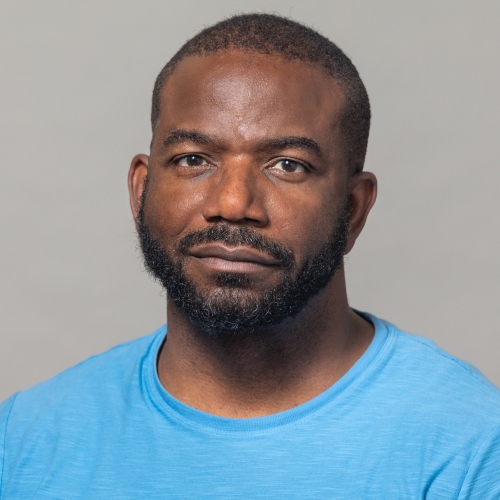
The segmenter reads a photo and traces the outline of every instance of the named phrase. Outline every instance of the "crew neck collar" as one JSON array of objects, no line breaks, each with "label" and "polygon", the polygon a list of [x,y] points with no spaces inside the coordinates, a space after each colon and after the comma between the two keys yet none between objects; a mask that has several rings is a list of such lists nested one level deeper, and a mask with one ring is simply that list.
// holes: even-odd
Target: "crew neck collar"
[{"label": "crew neck collar", "polygon": [[359,314],[369,319],[375,327],[374,337],[364,353],[344,375],[330,387],[312,399],[294,408],[266,416],[247,418],[232,418],[222,417],[207,413],[187,405],[171,395],[162,385],[159,379],[157,371],[157,356],[167,334],[167,325],[163,326],[153,334],[153,338],[142,364],[142,383],[145,387],[147,393],[159,411],[169,418],[176,420],[185,425],[208,431],[214,431],[220,433],[261,433],[280,426],[288,425],[315,413],[335,401],[337,397],[359,381],[383,349],[390,332],[387,323],[370,314],[364,312]]}]

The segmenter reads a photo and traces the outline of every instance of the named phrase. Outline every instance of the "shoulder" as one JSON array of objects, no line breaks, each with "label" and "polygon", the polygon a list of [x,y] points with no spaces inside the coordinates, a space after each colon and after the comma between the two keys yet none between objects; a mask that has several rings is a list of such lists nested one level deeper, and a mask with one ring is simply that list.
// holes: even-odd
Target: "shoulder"
[{"label": "shoulder", "polygon": [[473,366],[440,348],[430,339],[405,332],[387,322],[369,315],[376,327],[386,337],[365,383],[368,389],[368,404],[377,411],[378,432],[389,442],[395,438],[394,449],[398,449],[402,456],[420,457],[422,467],[426,464],[430,471],[441,471],[434,477],[443,476],[451,484],[462,484],[462,489],[459,498],[492,498],[491,491],[499,493],[500,479],[500,391]]},{"label": "shoulder", "polygon": [[[141,383],[142,366],[154,349],[160,345],[167,330],[163,327],[152,334],[117,346],[101,354],[92,357],[29,389],[17,393],[0,405],[0,496],[8,481],[12,480],[17,485],[42,477],[49,466],[62,449],[67,457],[80,453],[82,449],[90,450],[111,427],[119,424],[121,416],[127,414],[142,396]],[[29,478],[15,471],[29,470]]]},{"label": "shoulder", "polygon": [[391,385],[417,402],[421,406],[445,418],[450,417],[451,421],[458,419],[480,422],[493,428],[500,428],[500,390],[472,365],[445,351],[428,338],[408,333],[385,321],[375,318],[381,326],[387,329],[386,353],[383,373],[387,379],[391,379]]},{"label": "shoulder", "polygon": [[25,428],[38,419],[43,419],[50,415],[78,413],[84,406],[87,410],[91,410],[93,405],[101,405],[104,400],[109,402],[121,396],[127,386],[136,383],[141,362],[145,357],[153,344],[160,343],[166,332],[165,325],[152,334],[118,345],[103,353],[94,356],[29,389],[19,392],[0,405],[0,424],[5,429],[8,425],[11,432],[15,428]]}]

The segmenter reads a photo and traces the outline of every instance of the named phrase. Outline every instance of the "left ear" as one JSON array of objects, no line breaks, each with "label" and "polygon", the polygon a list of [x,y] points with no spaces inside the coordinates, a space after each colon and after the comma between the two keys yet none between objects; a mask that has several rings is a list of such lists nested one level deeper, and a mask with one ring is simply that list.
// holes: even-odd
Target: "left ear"
[{"label": "left ear", "polygon": [[141,202],[141,198],[144,187],[144,181],[147,175],[149,159],[148,155],[138,154],[132,160],[128,176],[128,183],[130,203],[132,214],[137,227],[137,220]]},{"label": "left ear", "polygon": [[369,213],[375,202],[377,194],[377,179],[373,173],[361,171],[353,175],[350,181],[349,186],[351,207],[350,214],[350,230],[348,240],[346,247],[345,254],[349,253],[352,249],[356,241],[364,226]]}]

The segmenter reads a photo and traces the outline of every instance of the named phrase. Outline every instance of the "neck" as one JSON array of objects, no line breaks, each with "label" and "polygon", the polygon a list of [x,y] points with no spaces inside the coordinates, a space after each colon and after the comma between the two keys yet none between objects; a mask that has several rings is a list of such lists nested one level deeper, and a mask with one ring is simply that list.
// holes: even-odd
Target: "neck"
[{"label": "neck", "polygon": [[293,408],[313,398],[331,386],[345,374],[367,348],[373,336],[373,326],[348,308],[343,270],[339,269],[331,283],[308,303],[304,309],[297,317],[285,321],[273,329],[240,336],[212,337],[198,331],[172,302],[168,303],[168,335],[158,359],[158,372],[161,383],[169,393],[186,404],[202,411],[224,417],[243,418],[267,415]]}]

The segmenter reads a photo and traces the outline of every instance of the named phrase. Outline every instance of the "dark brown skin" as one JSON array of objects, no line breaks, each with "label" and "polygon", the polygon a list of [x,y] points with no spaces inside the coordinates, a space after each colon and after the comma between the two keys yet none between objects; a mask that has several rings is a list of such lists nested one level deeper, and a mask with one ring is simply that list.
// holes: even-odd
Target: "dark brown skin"
[{"label": "dark brown skin", "polygon": [[[221,221],[236,225],[246,225],[294,252],[298,266],[326,242],[348,195],[351,199],[350,232],[346,253],[352,249],[376,197],[376,177],[368,172],[348,173],[341,142],[339,124],[344,104],[342,90],[322,69],[299,61],[286,62],[279,57],[234,51],[227,51],[204,57],[195,56],[184,59],[174,71],[163,92],[160,118],[154,130],[150,157],[138,154],[132,161],[129,182],[132,212],[136,221],[145,175],[149,181],[145,220],[152,233],[171,254],[181,236]],[[236,335],[228,339],[214,339],[200,334],[172,301],[167,301],[168,337],[158,358],[158,372],[161,383],[170,394],[190,406],[219,416],[241,418],[263,416],[293,408],[315,397],[340,379],[365,351],[373,337],[373,326],[350,309],[347,300],[344,271],[341,267],[328,286],[310,301],[300,314],[259,335]],[[279,283],[282,269],[266,261],[267,255],[242,257],[233,261],[212,255],[218,251],[233,251],[219,247],[199,247],[187,260],[185,272],[201,288],[208,290],[216,286],[212,279],[214,271],[247,272],[253,282],[249,293],[260,294]],[[164,143],[174,130],[194,131],[207,137],[205,142],[188,139]],[[312,139],[321,149],[281,143],[272,140],[291,136]],[[188,154],[201,156],[193,162],[181,158]],[[284,158],[296,161],[291,167],[281,162]]]}]

